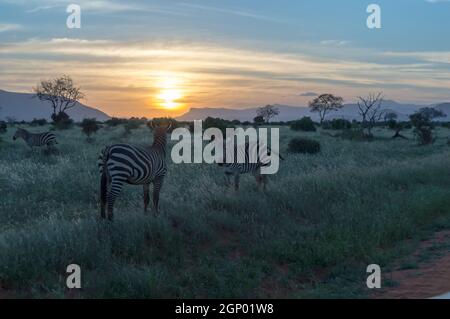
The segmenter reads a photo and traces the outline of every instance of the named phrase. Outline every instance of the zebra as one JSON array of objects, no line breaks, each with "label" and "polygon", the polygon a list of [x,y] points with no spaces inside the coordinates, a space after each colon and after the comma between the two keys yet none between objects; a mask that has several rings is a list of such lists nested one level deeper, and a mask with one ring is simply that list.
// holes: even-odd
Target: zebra
[{"label": "zebra", "polygon": [[[239,191],[240,175],[245,174],[252,173],[255,177],[258,189],[262,187],[264,191],[266,190],[267,176],[261,173],[261,167],[268,166],[270,162],[266,155],[270,156],[271,152],[269,147],[261,145],[257,142],[250,142],[246,141],[245,144],[238,145],[232,144],[234,148],[234,158],[232,163],[227,163],[226,158],[227,150],[229,150],[230,144],[228,140],[224,146],[224,159],[222,163],[218,163],[219,166],[225,168],[225,175],[227,179],[227,183],[230,184],[230,180],[231,176],[234,176],[234,185],[235,191]],[[284,159],[280,154],[279,159],[284,160]]]},{"label": "zebra", "polygon": [[13,137],[13,140],[16,140],[18,138],[22,138],[30,148],[36,147],[40,147],[45,145],[49,148],[58,143],[57,143],[55,134],[48,132],[33,134],[22,128],[18,128]]},{"label": "zebra", "polygon": [[144,212],[147,212],[147,208],[150,200],[149,195],[150,183],[153,183],[153,208],[156,216],[159,212],[159,196],[163,181],[167,171],[165,158],[166,154],[167,133],[171,126],[171,123],[165,126],[153,126],[154,136],[154,141],[152,147],[145,147],[128,144],[115,144],[104,148],[101,153],[98,159],[98,167],[101,175],[100,190],[101,218],[106,219],[113,220],[113,206],[125,183],[133,185],[143,185]]}]

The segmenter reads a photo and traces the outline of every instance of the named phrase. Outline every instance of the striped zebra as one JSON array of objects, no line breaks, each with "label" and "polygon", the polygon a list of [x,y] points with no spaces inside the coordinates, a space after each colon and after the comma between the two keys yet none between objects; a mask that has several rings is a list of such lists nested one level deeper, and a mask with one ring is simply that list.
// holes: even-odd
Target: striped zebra
[{"label": "striped zebra", "polygon": [[45,146],[45,145],[49,148],[56,144],[57,144],[56,138],[55,134],[48,132],[33,134],[22,128],[18,128],[13,137],[13,140],[16,140],[18,138],[22,138],[30,148],[37,147]]},{"label": "striped zebra", "polygon": [[100,190],[101,216],[103,218],[113,219],[113,206],[125,183],[133,185],[143,185],[144,210],[146,213],[149,202],[149,193],[150,183],[153,183],[153,206],[156,215],[158,213],[159,195],[167,169],[166,166],[166,147],[167,139],[166,135],[171,125],[170,123],[166,126],[154,126],[154,141],[152,147],[143,147],[127,144],[117,144],[104,148],[99,156],[98,165],[101,176]]},{"label": "striped zebra", "polygon": [[[262,187],[265,192],[267,181],[267,176],[262,174],[261,173],[261,167],[270,165],[270,158],[271,152],[270,148],[264,145],[261,145],[257,142],[248,142],[239,145],[231,144],[229,140],[224,144],[224,158],[223,163],[217,164],[225,169],[225,175],[227,178],[227,182],[229,185],[231,176],[234,176],[234,187],[236,191],[239,190],[240,175],[250,173],[254,175],[257,183],[258,189]],[[227,150],[234,146],[234,157],[232,163],[227,163]],[[279,159],[284,160],[284,158],[279,154]]]}]

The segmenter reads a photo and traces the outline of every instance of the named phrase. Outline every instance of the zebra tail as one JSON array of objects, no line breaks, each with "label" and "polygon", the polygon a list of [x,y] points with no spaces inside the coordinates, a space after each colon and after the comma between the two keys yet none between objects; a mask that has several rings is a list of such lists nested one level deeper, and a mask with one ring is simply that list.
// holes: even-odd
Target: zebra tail
[{"label": "zebra tail", "polygon": [[100,198],[102,203],[105,203],[107,199],[107,187],[108,179],[107,162],[109,158],[109,148],[107,147],[102,151],[101,156],[101,172],[100,193]]}]

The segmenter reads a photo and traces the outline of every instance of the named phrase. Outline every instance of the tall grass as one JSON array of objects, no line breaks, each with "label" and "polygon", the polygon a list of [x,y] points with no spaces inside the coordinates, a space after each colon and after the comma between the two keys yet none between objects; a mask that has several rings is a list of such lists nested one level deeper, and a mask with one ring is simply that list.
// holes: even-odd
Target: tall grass
[{"label": "tall grass", "polygon": [[309,137],[320,141],[322,152],[317,155],[283,154],[285,159],[278,174],[270,177],[267,193],[258,192],[254,179],[250,175],[242,178],[241,191],[237,193],[226,187],[221,169],[215,165],[199,164],[172,165],[169,156],[169,169],[161,195],[161,216],[157,218],[143,214],[142,187],[126,186],[117,201],[114,223],[100,222],[97,202],[99,179],[96,160],[101,147],[115,142],[152,143],[151,131],[143,127],[127,136],[121,126],[100,130],[91,143],[87,143],[79,128],[58,132],[59,155],[48,155],[39,150],[31,151],[20,141],[13,142],[11,128],[0,146],[0,285],[19,296],[48,297],[72,297],[65,287],[65,267],[74,262],[82,267],[82,289],[75,297],[157,298],[166,297],[241,297],[364,296],[365,265],[373,263],[386,264],[392,259],[393,252],[404,239],[417,239],[421,231],[450,219],[450,173],[449,149],[444,138],[448,131],[440,130],[442,138],[431,147],[418,147],[414,141],[396,141],[388,139],[390,132],[383,131],[374,132],[379,138],[371,142],[354,142],[333,138],[320,133],[297,133],[281,128],[281,151],[285,154],[290,139],[294,137]]}]

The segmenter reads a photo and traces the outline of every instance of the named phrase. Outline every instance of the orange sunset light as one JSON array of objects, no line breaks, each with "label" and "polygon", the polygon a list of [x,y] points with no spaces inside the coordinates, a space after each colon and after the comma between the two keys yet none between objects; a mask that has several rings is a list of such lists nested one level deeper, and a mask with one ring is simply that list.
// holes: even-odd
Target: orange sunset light
[{"label": "orange sunset light", "polygon": [[185,106],[180,101],[184,96],[184,91],[182,88],[183,83],[180,77],[175,74],[164,74],[157,83],[156,87],[159,92],[156,96],[156,102],[158,106],[164,109],[169,110],[177,110]]}]

